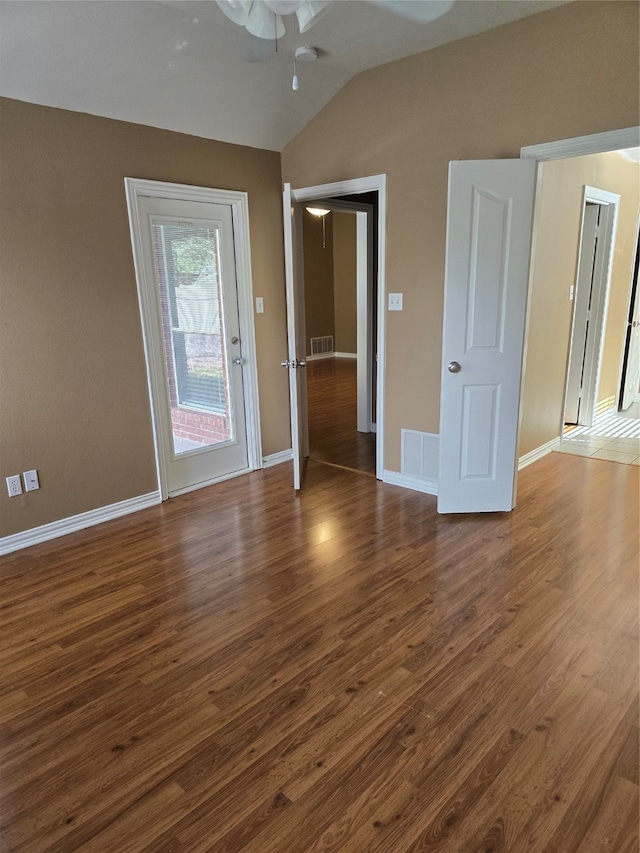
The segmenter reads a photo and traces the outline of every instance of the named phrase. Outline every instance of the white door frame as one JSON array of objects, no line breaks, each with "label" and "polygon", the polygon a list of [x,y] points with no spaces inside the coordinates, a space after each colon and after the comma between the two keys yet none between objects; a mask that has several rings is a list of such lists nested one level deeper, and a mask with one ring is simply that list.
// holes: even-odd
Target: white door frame
[{"label": "white door frame", "polygon": [[387,175],[382,174],[367,177],[296,189],[291,188],[293,204],[299,204],[334,198],[340,196],[360,194],[374,191],[378,193],[378,241],[377,264],[378,277],[377,286],[377,355],[377,373],[376,396],[376,477],[382,480],[384,467],[384,400],[385,378],[386,326],[385,299],[386,285],[386,194]]},{"label": "white door frame", "polygon": [[[521,147],[521,158],[531,158],[541,162],[637,147],[640,143],[640,126],[626,128],[588,135]],[[528,291],[523,359],[521,377],[521,387],[519,421],[520,428],[522,420],[523,387],[526,368],[532,289],[530,285]],[[536,235],[534,226],[529,274],[529,284],[533,279]],[[542,170],[538,167],[534,205],[535,211],[539,199]],[[524,467],[530,461],[524,456],[520,461],[520,467]]]},{"label": "white door frame", "polygon": [[372,321],[373,305],[373,252],[372,227],[374,206],[370,204],[329,199],[319,199],[325,209],[338,212],[351,213],[356,216],[356,293],[357,309],[356,313],[357,329],[357,431],[367,433],[376,431],[372,416],[372,390],[375,360],[373,348]]},{"label": "white door frame", "polygon": [[[164,382],[151,351],[150,323],[155,309],[146,296],[144,262],[141,245],[139,198],[158,198],[229,205],[231,209],[235,252],[239,318],[243,357],[246,363],[243,368],[243,390],[247,436],[248,468],[216,479],[212,483],[262,468],[262,456],[253,301],[248,203],[248,193],[130,178],[125,178],[125,185],[134,263],[140,311],[153,431],[158,486],[162,500],[167,500],[167,479],[160,433],[157,425],[159,390]],[[210,484],[202,483],[198,487]]]},{"label": "white door frame", "polygon": [[[610,291],[613,253],[615,245],[620,196],[591,186],[584,186],[581,216],[581,234],[586,206],[589,203],[600,205],[600,220],[597,231],[597,243],[593,266],[593,276],[591,285],[591,306],[589,314],[589,328],[584,348],[584,363],[581,404],[579,410],[579,424],[587,427],[591,426],[596,413],[598,391],[601,373],[602,357]],[[569,357],[573,348],[578,290],[578,278],[576,277]],[[565,395],[563,406],[564,413],[569,387],[569,371],[567,371]]]}]

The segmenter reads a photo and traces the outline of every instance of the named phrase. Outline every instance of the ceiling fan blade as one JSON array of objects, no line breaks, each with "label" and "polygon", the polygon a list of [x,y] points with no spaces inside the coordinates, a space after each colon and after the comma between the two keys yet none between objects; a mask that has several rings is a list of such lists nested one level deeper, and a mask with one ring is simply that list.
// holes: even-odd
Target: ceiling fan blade
[{"label": "ceiling fan blade", "polygon": [[402,17],[409,19],[418,23],[428,23],[440,17],[449,11],[454,5],[453,0],[369,0],[374,4]]},{"label": "ceiling fan blade", "polygon": [[282,38],[285,33],[285,28],[281,16],[273,13],[264,3],[258,2],[253,2],[245,25],[247,30],[253,35],[259,38],[264,39],[273,40]]},{"label": "ceiling fan blade", "polygon": [[228,18],[238,25],[245,26],[252,6],[252,0],[216,0],[216,3]]},{"label": "ceiling fan blade", "polygon": [[298,20],[299,30],[301,34],[309,30],[329,9],[333,5],[332,0],[307,0],[296,12],[296,16]]}]

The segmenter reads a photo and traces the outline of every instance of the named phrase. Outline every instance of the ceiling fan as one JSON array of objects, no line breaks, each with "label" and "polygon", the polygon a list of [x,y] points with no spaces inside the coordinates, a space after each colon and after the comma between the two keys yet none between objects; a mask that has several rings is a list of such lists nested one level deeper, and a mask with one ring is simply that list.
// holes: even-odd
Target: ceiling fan
[{"label": "ceiling fan", "polygon": [[[295,15],[300,33],[304,33],[326,14],[333,4],[333,0],[216,0],[217,4],[227,17],[240,26],[244,26],[249,33],[258,38],[273,40],[282,39],[286,30],[283,18]],[[369,0],[367,1],[416,22],[427,23],[445,14],[453,5],[453,0]]]}]

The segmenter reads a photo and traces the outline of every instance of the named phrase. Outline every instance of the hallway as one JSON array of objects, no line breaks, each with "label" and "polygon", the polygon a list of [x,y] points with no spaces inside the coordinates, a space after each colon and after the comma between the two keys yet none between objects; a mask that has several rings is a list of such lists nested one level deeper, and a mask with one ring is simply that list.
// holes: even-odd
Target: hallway
[{"label": "hallway", "polygon": [[332,358],[307,362],[310,460],[346,468],[375,476],[375,433],[359,433],[356,428],[357,380],[357,359]]},{"label": "hallway", "polygon": [[597,415],[591,427],[583,427],[567,428],[556,451],[604,460],[636,465],[640,465],[640,403],[635,403],[624,413],[612,409]]}]

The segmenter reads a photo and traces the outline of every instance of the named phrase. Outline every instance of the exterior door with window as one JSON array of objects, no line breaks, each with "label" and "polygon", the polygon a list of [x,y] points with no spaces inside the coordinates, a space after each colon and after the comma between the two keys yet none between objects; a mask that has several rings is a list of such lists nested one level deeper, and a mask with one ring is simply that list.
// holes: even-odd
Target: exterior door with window
[{"label": "exterior door with window", "polygon": [[138,205],[145,295],[148,304],[147,347],[151,374],[155,376],[154,415],[160,460],[169,497],[248,469],[247,437],[243,391],[243,362],[240,335],[232,214],[230,205],[157,198],[141,198]]}]

